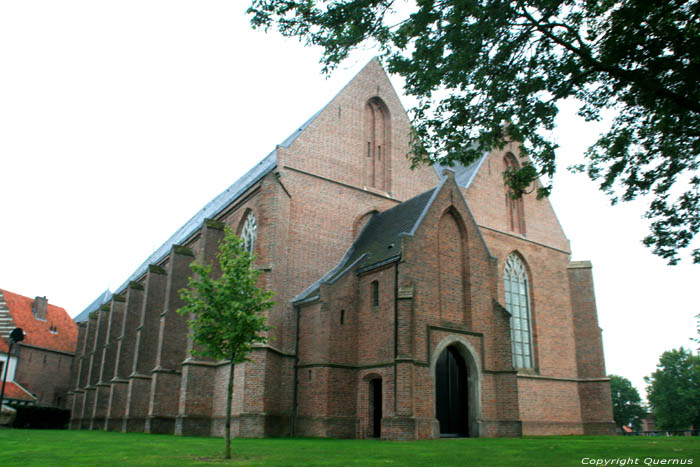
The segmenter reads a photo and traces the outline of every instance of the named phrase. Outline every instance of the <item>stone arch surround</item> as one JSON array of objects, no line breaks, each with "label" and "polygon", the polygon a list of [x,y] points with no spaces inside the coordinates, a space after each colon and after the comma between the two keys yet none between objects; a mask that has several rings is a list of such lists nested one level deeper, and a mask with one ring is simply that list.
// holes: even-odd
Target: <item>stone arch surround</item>
[{"label": "stone arch surround", "polygon": [[483,435],[481,412],[481,392],[482,372],[478,354],[474,348],[464,337],[456,335],[450,335],[440,341],[431,355],[430,362],[430,374],[433,386],[433,397],[435,397],[436,391],[436,369],[437,361],[442,352],[450,346],[454,346],[465,361],[469,375],[468,399],[469,415],[469,437],[479,437]]}]

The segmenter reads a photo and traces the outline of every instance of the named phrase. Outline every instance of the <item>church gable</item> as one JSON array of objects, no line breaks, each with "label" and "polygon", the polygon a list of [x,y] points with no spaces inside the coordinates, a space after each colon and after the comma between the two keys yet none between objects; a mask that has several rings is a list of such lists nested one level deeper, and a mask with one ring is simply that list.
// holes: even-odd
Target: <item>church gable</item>
[{"label": "church gable", "polygon": [[401,103],[386,74],[376,59],[373,59],[317,114],[308,122],[287,147],[278,147],[279,165],[325,178],[398,200],[405,200],[434,186],[439,181],[433,170],[425,166],[412,171],[406,157],[409,152],[411,125]]},{"label": "church gable", "polygon": [[461,185],[477,222],[479,226],[509,235],[514,235],[568,252],[570,251],[570,245],[548,199],[537,199],[536,193],[539,182],[535,181],[529,193],[518,200],[511,199],[504,184],[503,175],[506,167],[517,168],[527,160],[521,158],[517,144],[511,142],[501,150],[495,149],[472,166],[476,169],[470,175],[469,183]]},{"label": "church gable", "polygon": [[404,241],[403,260],[409,267],[420,271],[418,276],[423,284],[416,293],[416,301],[427,310],[431,310],[430,324],[452,324],[474,329],[490,315],[491,305],[491,292],[487,283],[493,274],[493,259],[459,187],[456,183],[454,171],[449,171],[414,230],[412,237]]}]

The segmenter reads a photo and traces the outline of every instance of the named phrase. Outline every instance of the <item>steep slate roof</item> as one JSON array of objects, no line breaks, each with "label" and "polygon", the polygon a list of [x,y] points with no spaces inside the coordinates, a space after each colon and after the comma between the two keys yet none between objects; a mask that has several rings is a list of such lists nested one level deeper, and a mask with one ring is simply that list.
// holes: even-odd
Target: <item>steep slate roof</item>
[{"label": "steep slate roof", "polygon": [[307,289],[292,300],[296,303],[311,301],[319,297],[319,288],[321,283],[333,283],[351,269],[358,266],[360,272],[392,262],[401,256],[400,244],[400,236],[413,234],[442,184],[441,185],[373,216],[353,243],[339,264]]},{"label": "steep slate roof", "polygon": [[[145,273],[149,265],[157,263],[164,259],[169,253],[173,245],[181,244],[197,231],[206,218],[213,218],[224,210],[240,196],[277,166],[277,147],[288,148],[316,118],[324,110],[321,109],[291,134],[260,162],[219,195],[206,205],[181,227],[140,265],[136,270],[114,293],[119,294],[123,292],[131,281],[135,281]],[[76,322],[86,321],[90,313],[111,299],[111,293],[103,302],[97,303],[110,291],[106,291],[92,303],[75,318]]]},{"label": "steep slate roof", "polygon": [[101,305],[102,305],[110,301],[112,297],[112,293],[107,289],[99,296],[78,315],[72,320],[76,323],[80,323],[89,319],[89,314],[99,309]]},{"label": "steep slate roof", "polygon": [[434,167],[439,177],[443,178],[443,171],[446,169],[452,170],[455,174],[455,180],[458,186],[468,188],[488,155],[488,153],[484,153],[479,159],[467,166],[457,162],[451,167],[447,165],[434,164]]},{"label": "steep slate roof", "polygon": [[5,400],[10,399],[28,401],[36,401],[37,398],[30,392],[15,382],[7,381],[5,387],[4,398]]},{"label": "steep slate roof", "polygon": [[[0,290],[11,315],[15,326],[22,329],[25,333],[25,337],[22,343],[42,348],[66,352],[74,353],[77,345],[77,327],[64,308],[49,304],[47,306],[47,321],[36,319],[31,309],[34,299],[3,290]],[[8,352],[8,342],[0,338],[0,351]],[[51,327],[55,327],[56,333],[49,332]]]},{"label": "steep slate roof", "polygon": [[136,280],[145,273],[149,265],[157,263],[168,255],[173,245],[181,244],[198,230],[206,218],[213,218],[227,207],[245,191],[276,167],[277,161],[276,149],[259,163],[223,192],[211,201],[173,234],[168,240],[145,260],[137,269],[114,293],[120,293],[125,290],[130,282]]}]

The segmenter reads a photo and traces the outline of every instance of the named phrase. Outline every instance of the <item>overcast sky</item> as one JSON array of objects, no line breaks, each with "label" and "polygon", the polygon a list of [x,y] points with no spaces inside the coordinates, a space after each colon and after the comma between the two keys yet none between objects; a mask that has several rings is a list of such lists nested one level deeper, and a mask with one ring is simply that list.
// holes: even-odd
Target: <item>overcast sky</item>
[{"label": "overcast sky", "polygon": [[[179,227],[330,100],[375,53],[369,49],[356,54],[329,78],[321,76],[320,51],[274,33],[252,31],[244,12],[247,2],[215,1],[38,1],[0,2],[0,287],[27,296],[46,295],[51,303],[64,307],[74,317],[104,290],[118,288],[141,263]],[[589,124],[574,116],[575,105],[564,105],[556,134],[561,146],[559,168],[551,201],[572,246],[572,259],[593,261],[599,319],[603,334],[608,372],[628,377],[645,397],[643,377],[652,373],[662,351],[691,345],[698,305],[699,266],[693,266],[686,256],[680,266],[670,267],[639,243],[646,231],[643,202],[613,207],[585,176],[568,174],[564,168],[578,161],[604,125]],[[400,95],[401,81],[393,80]]]}]

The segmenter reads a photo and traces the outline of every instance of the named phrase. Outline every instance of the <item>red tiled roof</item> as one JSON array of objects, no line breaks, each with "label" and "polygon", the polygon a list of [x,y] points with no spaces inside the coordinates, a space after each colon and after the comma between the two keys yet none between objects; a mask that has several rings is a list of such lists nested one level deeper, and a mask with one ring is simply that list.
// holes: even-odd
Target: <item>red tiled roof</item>
[{"label": "red tiled roof", "polygon": [[[5,386],[4,397],[5,400],[10,399],[31,401],[35,401],[37,399],[31,393],[18,384],[14,382],[7,381]],[[0,381],[0,385],[2,384]]]},{"label": "red tiled roof", "polygon": [[[22,329],[25,333],[25,337],[22,343],[38,347],[67,352],[74,353],[76,349],[78,332],[77,327],[64,308],[49,304],[47,306],[47,321],[36,319],[32,311],[33,299],[4,290],[0,289],[15,326]],[[8,352],[8,341],[0,338],[0,351]],[[49,332],[52,327],[56,329],[56,333]]]}]

